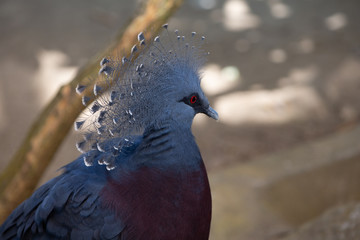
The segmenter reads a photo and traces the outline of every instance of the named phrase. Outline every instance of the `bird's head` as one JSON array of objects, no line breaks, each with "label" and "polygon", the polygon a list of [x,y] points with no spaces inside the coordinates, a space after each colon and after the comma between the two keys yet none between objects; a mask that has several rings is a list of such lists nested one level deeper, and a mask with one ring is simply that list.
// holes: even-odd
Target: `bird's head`
[{"label": "bird's head", "polygon": [[210,117],[216,120],[218,119],[218,115],[214,109],[212,109],[207,98],[202,90],[200,86],[200,78],[198,73],[195,69],[191,69],[191,66],[174,65],[174,75],[173,84],[171,88],[167,91],[165,88],[166,93],[163,94],[166,95],[164,106],[164,112],[169,112],[169,115],[163,117],[169,117],[178,122],[186,127],[190,127],[193,119],[196,114],[200,113],[205,114]]},{"label": "bird's head", "polygon": [[[133,47],[129,59],[114,60],[105,58],[100,63],[101,67],[100,72],[107,82],[112,82],[111,88],[90,106],[90,117],[84,121],[75,122],[75,129],[87,126],[92,128],[86,136],[86,140],[78,144],[78,149],[84,151],[85,146],[106,152],[105,147],[101,147],[101,143],[111,139],[128,138],[133,135],[141,135],[146,128],[151,125],[159,125],[163,122],[175,121],[186,128],[190,128],[194,117],[198,113],[203,113],[217,120],[219,115],[210,107],[209,102],[200,86],[200,76],[199,69],[203,65],[207,52],[203,51],[202,46],[205,38],[197,36],[195,32],[185,36],[180,35],[179,31],[170,32],[165,24],[163,34],[147,42],[142,32],[138,36],[139,44]],[[99,95],[102,89],[95,84],[94,89],[94,95]],[[83,97],[83,102],[88,99]]]},{"label": "bird's head", "polygon": [[[202,46],[205,38],[198,36],[193,32],[187,36],[181,36],[177,30],[174,32],[169,32],[165,24],[165,30],[161,36],[154,39],[152,43],[137,59],[138,65],[141,65],[145,76],[146,86],[146,91],[143,91],[141,101],[135,103],[134,108],[142,109],[143,114],[140,113],[145,124],[150,124],[154,122],[169,119],[174,120],[185,126],[190,127],[194,116],[198,113],[203,113],[217,120],[218,118],[216,111],[211,108],[209,102],[201,88],[200,83],[201,82],[200,69],[208,53],[203,50]],[[144,104],[143,108],[140,107]]]}]

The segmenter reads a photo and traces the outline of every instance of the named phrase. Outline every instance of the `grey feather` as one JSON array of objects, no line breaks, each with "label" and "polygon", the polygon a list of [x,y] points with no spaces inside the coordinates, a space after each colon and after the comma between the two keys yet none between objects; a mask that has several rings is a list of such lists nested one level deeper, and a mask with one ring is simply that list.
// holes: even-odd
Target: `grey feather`
[{"label": "grey feather", "polygon": [[[173,101],[178,102],[184,97],[194,92],[198,92],[204,100],[204,105],[209,105],[200,87],[200,81],[199,70],[205,61],[207,53],[201,48],[204,42],[202,37],[197,37],[195,32],[189,33],[190,37],[180,36],[179,31],[175,29],[175,34],[168,31],[168,24],[164,24],[163,33],[150,41],[146,40],[142,32],[137,35],[138,45],[132,46],[130,58],[112,59],[104,58],[100,63],[101,67],[100,72],[108,73],[102,76],[105,83],[113,83],[107,94],[99,95],[102,91],[99,84],[94,84],[94,95],[99,98],[90,108],[89,116],[86,120],[86,124],[79,120],[76,124],[76,129],[80,128],[87,133],[97,133],[86,139],[86,143],[76,147],[83,152],[87,150],[94,149],[105,154],[112,154],[115,158],[120,152],[116,151],[124,147],[127,141],[116,143],[111,139],[126,139],[130,136],[141,136],[147,127],[161,121],[172,108],[171,104]],[[113,168],[113,163],[104,164],[103,159],[99,159],[99,164],[107,165],[108,170]],[[84,157],[84,163],[90,167],[93,163]],[[154,141],[153,146],[162,145],[162,141]],[[134,60],[135,52],[138,57]],[[145,45],[145,41],[152,44]]]},{"label": "grey feather", "polygon": [[78,84],[76,88],[76,90],[77,94],[81,94],[86,88],[86,86],[80,85]]}]

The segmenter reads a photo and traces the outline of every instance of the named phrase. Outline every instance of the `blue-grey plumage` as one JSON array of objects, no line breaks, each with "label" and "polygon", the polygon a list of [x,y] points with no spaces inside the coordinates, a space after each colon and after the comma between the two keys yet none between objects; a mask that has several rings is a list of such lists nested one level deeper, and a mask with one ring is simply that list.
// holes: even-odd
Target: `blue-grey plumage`
[{"label": "blue-grey plumage", "polygon": [[[200,152],[191,131],[191,127],[194,116],[198,113],[203,113],[214,119],[219,119],[216,111],[211,108],[207,99],[200,86],[199,70],[207,53],[200,48],[204,37],[197,38],[194,31],[189,38],[181,36],[176,29],[175,34],[169,32],[166,23],[164,34],[148,42],[141,32],[138,36],[139,44],[131,49],[131,57],[118,60],[107,58],[102,59],[99,74],[103,75],[105,81],[113,84],[106,93],[98,84],[93,87],[93,94],[99,98],[89,107],[88,118],[75,122],[75,129],[84,131],[84,140],[78,142],[76,146],[82,154],[78,159],[64,167],[64,173],[41,187],[15,210],[0,228],[1,239],[208,239],[211,216],[211,197],[207,175]],[[78,85],[76,91],[81,95],[84,91],[84,86]],[[83,104],[89,103],[90,98],[83,96]]]}]

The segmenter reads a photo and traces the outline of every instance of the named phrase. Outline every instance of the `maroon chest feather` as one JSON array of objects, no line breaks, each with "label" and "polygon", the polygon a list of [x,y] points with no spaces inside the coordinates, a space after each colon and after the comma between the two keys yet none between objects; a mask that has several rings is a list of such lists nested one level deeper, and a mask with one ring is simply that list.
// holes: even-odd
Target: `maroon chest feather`
[{"label": "maroon chest feather", "polygon": [[124,177],[121,182],[109,181],[102,191],[102,196],[105,206],[114,210],[125,225],[122,237],[126,239],[208,239],[210,227],[211,215],[211,198],[209,184],[205,168],[203,162],[198,170],[183,172],[179,170],[168,171],[152,169],[145,167]]}]

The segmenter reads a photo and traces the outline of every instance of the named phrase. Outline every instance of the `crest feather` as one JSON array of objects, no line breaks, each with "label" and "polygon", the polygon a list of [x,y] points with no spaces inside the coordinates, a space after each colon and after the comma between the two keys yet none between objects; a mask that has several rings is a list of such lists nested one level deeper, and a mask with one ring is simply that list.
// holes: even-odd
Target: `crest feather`
[{"label": "crest feather", "polygon": [[[100,164],[105,164],[109,171],[115,167],[113,160],[117,154],[121,154],[122,149],[135,141],[135,136],[142,135],[147,126],[153,123],[159,115],[163,114],[162,109],[157,106],[167,94],[189,84],[199,84],[198,70],[203,64],[208,53],[201,49],[205,38],[197,36],[195,32],[190,33],[188,37],[180,34],[178,30],[170,32],[166,23],[162,34],[149,41],[140,32],[137,37],[139,44],[132,46],[130,58],[114,59],[106,57],[101,60],[99,73],[104,81],[110,85],[110,89],[105,92],[97,83],[93,88],[93,93],[97,100],[90,106],[85,119],[75,122],[75,129],[84,131],[84,139],[77,144],[78,150],[84,153],[91,150],[102,152],[103,159],[96,160]],[[88,167],[95,163],[90,161],[89,152],[83,159]],[[91,98],[83,95],[82,101],[85,106]],[[77,86],[77,92],[82,93],[85,86]],[[191,74],[197,76],[196,78],[187,78]]]}]

